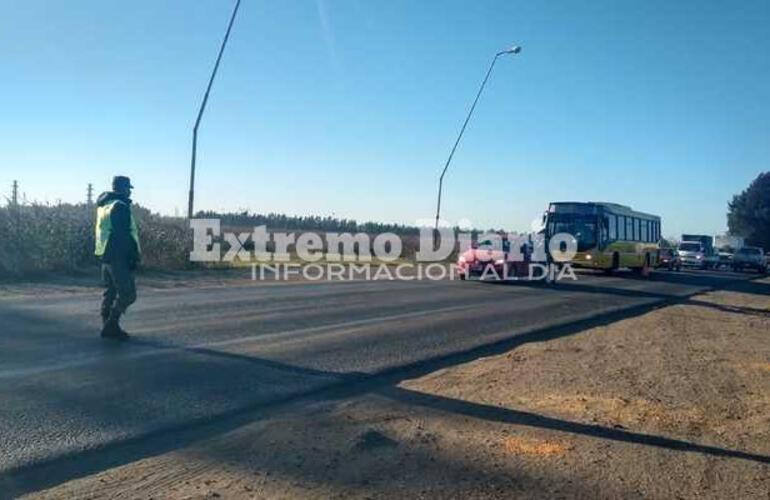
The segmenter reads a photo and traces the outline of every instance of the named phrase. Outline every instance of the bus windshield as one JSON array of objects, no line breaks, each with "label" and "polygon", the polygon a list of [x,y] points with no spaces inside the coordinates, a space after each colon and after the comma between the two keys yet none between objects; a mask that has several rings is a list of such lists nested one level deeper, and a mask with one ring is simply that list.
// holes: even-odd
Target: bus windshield
[{"label": "bus windshield", "polygon": [[548,236],[552,236],[559,233],[566,233],[571,235],[577,240],[577,251],[586,251],[597,247],[597,230],[596,219],[594,216],[570,214],[551,214],[548,223]]}]

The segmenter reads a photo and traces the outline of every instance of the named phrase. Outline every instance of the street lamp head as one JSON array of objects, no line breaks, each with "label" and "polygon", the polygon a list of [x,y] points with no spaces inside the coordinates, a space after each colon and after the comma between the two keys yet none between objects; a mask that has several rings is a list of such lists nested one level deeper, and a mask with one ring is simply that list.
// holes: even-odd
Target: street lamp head
[{"label": "street lamp head", "polygon": [[521,47],[519,46],[513,46],[508,49],[501,51],[497,53],[497,57],[504,55],[513,54],[517,54],[521,51]]}]

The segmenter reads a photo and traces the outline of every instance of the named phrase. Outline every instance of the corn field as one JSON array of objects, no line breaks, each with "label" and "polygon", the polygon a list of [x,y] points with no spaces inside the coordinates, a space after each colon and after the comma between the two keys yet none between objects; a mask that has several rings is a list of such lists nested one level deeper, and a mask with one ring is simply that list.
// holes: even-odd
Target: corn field
[{"label": "corn field", "polygon": [[[15,276],[60,270],[71,271],[96,265],[98,261],[94,255],[94,235],[95,207],[84,204],[63,204],[54,206],[39,204],[26,205],[10,205],[0,208],[0,275]],[[142,246],[142,266],[147,268],[180,269],[188,265],[188,253],[191,246],[191,236],[183,219],[157,215],[139,206],[134,206],[134,212],[139,226]]]}]

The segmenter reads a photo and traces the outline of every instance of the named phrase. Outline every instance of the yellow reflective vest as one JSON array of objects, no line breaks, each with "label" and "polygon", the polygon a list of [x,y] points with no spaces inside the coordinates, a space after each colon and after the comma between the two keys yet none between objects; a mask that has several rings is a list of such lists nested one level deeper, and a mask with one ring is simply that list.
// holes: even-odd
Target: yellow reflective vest
[{"label": "yellow reflective vest", "polygon": [[132,238],[136,244],[137,252],[141,253],[139,240],[138,229],[131,207],[122,200],[117,199],[109,202],[101,206],[97,207],[97,218],[95,226],[95,255],[99,257],[103,257],[112,232],[112,228],[111,213],[115,206],[119,203],[127,206],[130,216],[130,233]]}]

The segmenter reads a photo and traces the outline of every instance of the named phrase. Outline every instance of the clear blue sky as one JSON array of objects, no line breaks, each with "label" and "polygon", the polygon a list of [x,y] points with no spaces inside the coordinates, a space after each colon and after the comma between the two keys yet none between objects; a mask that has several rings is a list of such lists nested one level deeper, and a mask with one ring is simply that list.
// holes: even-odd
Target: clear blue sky
[{"label": "clear blue sky", "polygon": [[[520,55],[499,62],[446,178],[444,216],[452,221],[468,217],[475,225],[522,229],[554,199],[615,201],[663,216],[665,234],[723,231],[727,201],[770,165],[770,1],[631,1],[388,1],[338,0],[278,1],[244,0],[200,132],[197,207],[326,215],[408,223],[433,216],[437,177],[493,53],[515,42],[524,48]],[[102,190],[116,171],[133,177],[136,200],[156,211],[185,213],[191,127],[232,6],[232,1],[0,0],[0,111],[0,191],[17,178],[29,198],[50,202],[83,200],[88,181]]]}]

